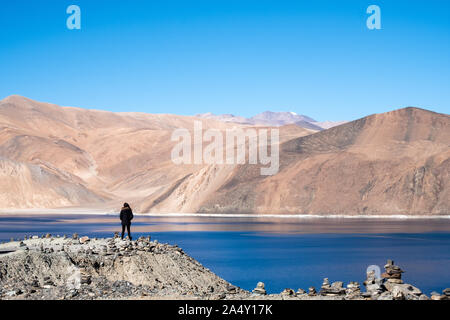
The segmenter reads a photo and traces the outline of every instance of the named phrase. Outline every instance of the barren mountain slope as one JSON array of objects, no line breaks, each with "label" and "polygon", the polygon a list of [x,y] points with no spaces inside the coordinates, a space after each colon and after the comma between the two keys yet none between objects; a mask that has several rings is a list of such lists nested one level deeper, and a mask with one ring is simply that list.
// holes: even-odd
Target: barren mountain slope
[{"label": "barren mountain slope", "polygon": [[336,127],[283,143],[280,158],[280,171],[276,176],[265,177],[259,176],[257,168],[246,165],[239,167],[232,178],[207,202],[199,210],[205,212],[217,211],[230,212],[288,213],[317,214],[448,214],[450,210],[450,116],[443,114],[439,114],[416,108],[406,108],[386,113],[373,115]]},{"label": "barren mountain slope", "polygon": [[78,179],[64,172],[54,168],[23,163],[15,162],[11,160],[0,158],[0,202],[12,208],[28,208],[33,207],[42,208],[71,206],[86,203],[102,203],[107,199],[88,189],[80,183]]},{"label": "barren mountain slope", "polygon": [[[125,200],[132,202],[137,211],[159,211],[184,212],[198,209],[197,203],[205,201],[210,193],[222,184],[225,177],[224,173],[233,169],[234,165],[217,167],[213,171],[209,165],[175,165],[171,160],[171,151],[175,143],[171,141],[172,132],[178,128],[185,128],[192,133],[195,120],[202,120],[203,130],[212,129],[224,132],[226,129],[247,127],[238,124],[173,115],[157,115],[138,113],[117,113],[60,106],[35,101],[19,96],[10,96],[0,102],[0,156],[7,160],[3,166],[15,166],[25,172],[19,176],[9,176],[0,182],[2,190],[2,208],[40,208],[66,206],[100,206],[106,209],[116,208]],[[280,128],[280,142],[311,133],[312,131],[293,125]],[[44,183],[28,171],[50,172],[53,178]],[[188,184],[185,195],[180,195],[181,189],[171,194],[184,181]],[[62,182],[71,191],[62,192],[59,186]],[[15,188],[21,188],[21,193],[15,193]],[[194,197],[191,187],[197,190]],[[211,174],[218,170],[222,174]]]},{"label": "barren mountain slope", "polygon": [[175,165],[171,160],[171,152],[175,142],[170,141],[173,130],[184,127],[193,135],[194,121],[201,120],[204,130],[211,128],[222,131],[233,128],[257,128],[250,126],[193,117],[136,113],[117,113],[59,106],[35,101],[18,96],[12,96],[0,101],[0,160],[2,178],[0,182],[2,208],[44,208],[69,206],[116,208],[125,200],[131,202],[137,212],[212,212],[334,214],[448,214],[450,206],[450,123],[449,116],[415,108],[408,108],[370,116],[316,133],[295,125],[280,126],[280,170],[275,176],[260,176],[260,165],[229,165],[197,164]]}]

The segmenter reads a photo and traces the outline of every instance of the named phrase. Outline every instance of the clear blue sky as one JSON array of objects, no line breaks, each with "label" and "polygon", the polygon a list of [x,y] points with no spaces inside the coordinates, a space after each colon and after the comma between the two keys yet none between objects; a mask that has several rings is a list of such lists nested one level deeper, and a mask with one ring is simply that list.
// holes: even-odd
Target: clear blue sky
[{"label": "clear blue sky", "polygon": [[[321,120],[349,120],[406,106],[415,106],[450,114],[450,0],[339,1],[335,0],[296,1],[234,0],[181,1],[165,0],[156,1],[44,0],[0,0],[0,98],[15,94],[58,104],[115,111],[138,111],[156,113],[194,114],[203,112],[226,113],[250,116],[263,111],[294,111]],[[81,6],[82,30],[66,29],[66,9],[71,3]],[[381,7],[382,30],[367,30],[366,25],[366,9],[371,3]]]}]

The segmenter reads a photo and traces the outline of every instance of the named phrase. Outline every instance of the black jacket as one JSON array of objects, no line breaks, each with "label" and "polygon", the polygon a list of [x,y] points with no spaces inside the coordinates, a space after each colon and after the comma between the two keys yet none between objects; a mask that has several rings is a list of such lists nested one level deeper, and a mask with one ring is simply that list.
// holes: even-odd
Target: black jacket
[{"label": "black jacket", "polygon": [[133,219],[133,214],[131,208],[127,207],[123,207],[121,210],[120,215],[120,219],[122,223],[122,225],[127,225],[131,224],[131,220]]}]

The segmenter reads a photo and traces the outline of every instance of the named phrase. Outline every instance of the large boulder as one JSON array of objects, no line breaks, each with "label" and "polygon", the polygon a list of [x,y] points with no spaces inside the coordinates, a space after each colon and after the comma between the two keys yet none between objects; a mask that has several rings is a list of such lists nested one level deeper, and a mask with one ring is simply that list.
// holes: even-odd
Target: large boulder
[{"label": "large boulder", "polygon": [[[415,300],[419,298],[422,294],[422,291],[416,287],[413,286],[409,284],[396,284],[388,282],[384,283],[384,285],[389,292],[393,295],[394,299],[402,299]],[[404,296],[401,298],[399,297]]]}]

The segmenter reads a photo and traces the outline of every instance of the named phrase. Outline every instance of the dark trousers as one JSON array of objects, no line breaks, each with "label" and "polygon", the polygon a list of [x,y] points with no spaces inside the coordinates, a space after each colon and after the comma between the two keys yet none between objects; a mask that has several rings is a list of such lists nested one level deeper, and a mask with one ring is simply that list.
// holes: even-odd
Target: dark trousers
[{"label": "dark trousers", "polygon": [[127,224],[127,225],[122,224],[122,233],[121,237],[122,239],[124,238],[125,228],[126,226],[127,230],[129,239],[132,240],[130,229],[131,224]]}]

